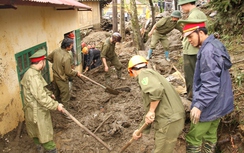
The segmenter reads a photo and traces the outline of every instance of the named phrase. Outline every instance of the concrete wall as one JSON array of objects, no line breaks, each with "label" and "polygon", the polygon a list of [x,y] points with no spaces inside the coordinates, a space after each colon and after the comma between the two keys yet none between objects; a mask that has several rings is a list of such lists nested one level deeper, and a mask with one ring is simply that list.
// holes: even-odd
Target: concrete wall
[{"label": "concrete wall", "polygon": [[[22,109],[22,104],[20,96],[20,90],[19,83],[17,75],[16,67],[15,54],[19,52],[44,42],[46,42],[49,53],[56,48],[60,47],[60,42],[63,38],[64,33],[74,30],[79,28],[78,12],[74,10],[65,10],[60,11],[56,10],[52,7],[17,6],[18,10],[8,9],[0,9],[0,21],[1,25],[0,36],[0,47],[1,45],[0,54],[0,106],[0,136],[3,135],[17,127],[19,122],[24,120],[24,117]],[[77,69],[81,69],[79,66]]]},{"label": "concrete wall", "polygon": [[81,28],[82,29],[83,29],[93,26],[96,28],[100,28],[101,16],[99,2],[95,1],[85,2],[86,1],[82,2],[82,3],[91,7],[92,9],[92,11],[80,11],[78,12],[79,16],[79,24]]}]

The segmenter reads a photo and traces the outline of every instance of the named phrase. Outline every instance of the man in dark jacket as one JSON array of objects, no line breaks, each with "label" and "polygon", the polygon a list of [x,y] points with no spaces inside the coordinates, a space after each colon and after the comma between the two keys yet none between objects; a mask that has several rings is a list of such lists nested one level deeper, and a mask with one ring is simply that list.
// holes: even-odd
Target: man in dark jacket
[{"label": "man in dark jacket", "polygon": [[187,146],[187,153],[213,152],[215,149],[215,145],[217,141],[217,130],[220,120],[220,118],[229,113],[233,110],[234,106],[233,101],[233,97],[231,80],[229,72],[231,65],[230,57],[224,45],[217,39],[213,35],[207,36],[207,30],[204,23],[206,20],[195,19],[190,20],[186,20],[178,21],[186,24],[183,29],[184,35],[188,40],[192,46],[200,48],[197,55],[197,59],[194,76],[193,87],[193,98],[190,115],[192,123],[191,124],[190,130],[186,136]]},{"label": "man in dark jacket", "polygon": [[88,45],[88,55],[86,60],[87,64],[85,69],[85,73],[86,72],[91,69],[95,68],[101,65],[102,64],[101,57],[100,58],[101,51],[95,48],[94,48],[90,45]]}]

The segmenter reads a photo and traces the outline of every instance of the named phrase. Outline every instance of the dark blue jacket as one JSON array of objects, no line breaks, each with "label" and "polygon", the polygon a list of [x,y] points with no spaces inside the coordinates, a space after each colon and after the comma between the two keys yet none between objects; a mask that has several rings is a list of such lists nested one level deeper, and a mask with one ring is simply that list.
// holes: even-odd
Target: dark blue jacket
[{"label": "dark blue jacket", "polygon": [[202,111],[200,119],[200,122],[212,121],[217,119],[231,112],[234,107],[233,100],[232,85],[229,70],[232,65],[227,51],[223,44],[211,34],[203,43],[197,55],[197,59],[194,76],[193,89],[193,96],[192,107],[197,107]]}]

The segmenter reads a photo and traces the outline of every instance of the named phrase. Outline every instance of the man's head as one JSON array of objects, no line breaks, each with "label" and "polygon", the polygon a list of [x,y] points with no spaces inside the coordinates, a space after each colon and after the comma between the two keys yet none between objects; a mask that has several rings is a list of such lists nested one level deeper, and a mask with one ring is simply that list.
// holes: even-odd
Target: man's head
[{"label": "man's head", "polygon": [[142,68],[147,68],[147,64],[148,64],[147,60],[143,57],[139,55],[137,55],[133,56],[129,61],[128,66],[128,71],[130,75],[130,76],[134,76],[135,77],[139,74],[138,71]]},{"label": "man's head", "polygon": [[121,33],[115,32],[112,34],[112,41],[113,43],[120,42],[121,42],[122,36],[119,34]]},{"label": "man's head", "polygon": [[83,49],[86,45],[85,41],[84,43],[83,41],[81,45],[82,47]]},{"label": "man's head", "polygon": [[184,37],[187,37],[189,42],[190,42],[192,46],[197,47],[199,47],[206,38],[207,36],[208,38],[207,32],[209,31],[207,31],[205,23],[207,21],[204,19],[194,19],[190,20],[181,20],[177,21],[180,23],[184,23],[183,31]]},{"label": "man's head", "polygon": [[178,3],[179,6],[181,6],[182,11],[185,13],[191,12],[190,11],[194,6],[195,8],[195,4],[196,0],[179,0]]},{"label": "man's head", "polygon": [[178,21],[182,16],[181,17],[181,12],[177,10],[176,10],[172,12],[171,15],[173,21]]},{"label": "man's head", "polygon": [[73,40],[70,38],[64,38],[61,44],[61,48],[64,49],[66,49],[68,51],[72,49],[73,45]]},{"label": "man's head", "polygon": [[37,65],[39,66],[37,66],[39,70],[43,69],[45,67],[46,63],[45,59],[46,51],[47,50],[41,49],[37,51],[31,56],[29,58],[31,62],[31,64]]}]

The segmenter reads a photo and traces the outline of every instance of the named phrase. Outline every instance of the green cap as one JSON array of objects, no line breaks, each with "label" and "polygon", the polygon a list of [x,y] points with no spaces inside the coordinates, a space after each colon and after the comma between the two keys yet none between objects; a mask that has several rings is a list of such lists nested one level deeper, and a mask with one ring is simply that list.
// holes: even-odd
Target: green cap
[{"label": "green cap", "polygon": [[181,12],[178,10],[176,10],[172,12],[171,17],[180,18],[181,18]]},{"label": "green cap", "polygon": [[37,51],[33,54],[33,55],[29,57],[32,63],[33,62],[37,62],[42,60],[45,59],[46,51],[47,50],[41,49]]},{"label": "green cap", "polygon": [[179,6],[185,4],[197,1],[195,0],[178,0],[178,4]]}]

